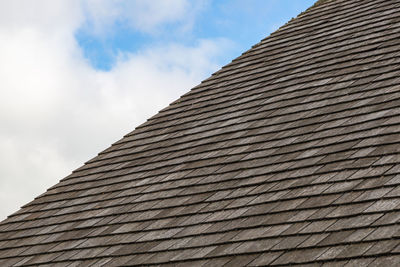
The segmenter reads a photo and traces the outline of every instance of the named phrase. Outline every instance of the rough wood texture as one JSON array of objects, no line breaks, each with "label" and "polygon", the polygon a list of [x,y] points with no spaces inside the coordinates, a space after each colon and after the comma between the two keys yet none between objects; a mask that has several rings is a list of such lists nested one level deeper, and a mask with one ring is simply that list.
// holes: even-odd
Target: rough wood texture
[{"label": "rough wood texture", "polygon": [[49,264],[59,266],[109,266],[155,264],[208,266],[333,264],[343,266],[395,266],[400,264],[400,19],[400,2],[396,0],[338,0],[314,6],[259,43],[90,161],[18,211],[0,224],[0,266],[33,266]]}]

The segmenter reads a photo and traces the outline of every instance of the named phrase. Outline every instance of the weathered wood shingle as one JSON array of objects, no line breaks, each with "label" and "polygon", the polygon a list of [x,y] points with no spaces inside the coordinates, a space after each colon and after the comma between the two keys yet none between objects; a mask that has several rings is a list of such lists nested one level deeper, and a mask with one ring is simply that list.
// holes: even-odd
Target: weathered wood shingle
[{"label": "weathered wood shingle", "polygon": [[312,264],[350,266],[394,266],[400,263],[400,2],[396,0],[335,0],[322,1],[292,20],[153,117],[21,209],[0,224],[0,266],[31,266],[51,264],[57,266],[106,266],[158,264],[213,266]]}]

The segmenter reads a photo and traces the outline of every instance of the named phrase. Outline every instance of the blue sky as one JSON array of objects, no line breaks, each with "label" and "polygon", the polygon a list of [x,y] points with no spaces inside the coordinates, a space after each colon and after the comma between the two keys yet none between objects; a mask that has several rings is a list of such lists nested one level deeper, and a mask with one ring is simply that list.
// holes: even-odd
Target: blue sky
[{"label": "blue sky", "polygon": [[214,38],[225,38],[232,41],[233,47],[219,56],[220,63],[225,64],[245,51],[302,11],[313,4],[315,0],[218,0],[202,3],[195,15],[194,22],[190,29],[182,30],[182,21],[175,21],[164,23],[154,32],[145,32],[129,27],[124,19],[115,20],[109,33],[101,36],[94,34],[93,27],[90,23],[86,23],[76,32],[75,37],[82,48],[85,56],[93,67],[102,70],[109,70],[113,67],[119,54],[128,52],[139,51],[144,48],[165,43],[177,42],[186,45],[195,45],[199,39]]},{"label": "blue sky", "polygon": [[33,1],[14,0],[0,2],[0,126],[0,220],[15,211],[106,148],[183,94],[295,16],[313,4],[313,0],[132,0],[37,0]]}]

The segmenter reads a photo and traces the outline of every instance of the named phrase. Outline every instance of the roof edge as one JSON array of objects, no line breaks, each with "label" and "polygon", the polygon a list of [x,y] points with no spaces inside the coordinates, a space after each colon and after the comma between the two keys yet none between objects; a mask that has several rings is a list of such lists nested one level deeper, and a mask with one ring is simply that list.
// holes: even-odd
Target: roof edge
[{"label": "roof edge", "polygon": [[326,3],[336,1],[334,0],[318,0],[317,3],[316,1],[312,7],[320,6],[321,5]]},{"label": "roof edge", "polygon": [[262,41],[266,39],[270,36],[274,35],[275,33],[279,32],[289,24],[301,17],[310,12],[310,10],[315,9],[313,8],[319,7],[325,4],[331,3],[337,1],[335,0],[319,0],[302,12],[300,13],[295,17],[293,17],[288,21],[280,27],[275,31],[273,32],[268,36],[263,39],[262,40]]}]

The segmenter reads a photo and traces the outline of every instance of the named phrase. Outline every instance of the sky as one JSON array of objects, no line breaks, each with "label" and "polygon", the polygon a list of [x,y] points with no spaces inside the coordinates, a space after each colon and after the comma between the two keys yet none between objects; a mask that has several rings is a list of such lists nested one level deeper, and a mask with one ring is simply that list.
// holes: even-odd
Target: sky
[{"label": "sky", "polygon": [[0,0],[0,211],[0,220],[4,219],[86,162],[203,80],[313,4],[314,0],[136,0],[129,1],[114,0]]}]

